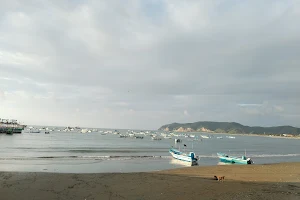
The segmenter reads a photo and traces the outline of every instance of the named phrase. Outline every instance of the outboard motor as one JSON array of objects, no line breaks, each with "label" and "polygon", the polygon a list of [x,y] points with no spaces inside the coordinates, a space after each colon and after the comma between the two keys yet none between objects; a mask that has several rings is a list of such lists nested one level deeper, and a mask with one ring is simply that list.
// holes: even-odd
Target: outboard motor
[{"label": "outboard motor", "polygon": [[249,157],[247,160],[247,164],[253,164],[253,162]]},{"label": "outboard motor", "polygon": [[190,152],[190,156],[192,160],[192,161],[191,165],[194,166],[194,165],[198,165],[198,161],[197,163],[198,159],[194,156],[196,155],[192,152]]}]

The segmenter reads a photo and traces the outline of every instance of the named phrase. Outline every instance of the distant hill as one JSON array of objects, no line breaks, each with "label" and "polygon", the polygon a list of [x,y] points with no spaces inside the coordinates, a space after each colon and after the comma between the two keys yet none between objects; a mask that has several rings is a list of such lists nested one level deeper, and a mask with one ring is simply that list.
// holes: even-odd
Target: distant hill
[{"label": "distant hill", "polygon": [[289,126],[264,127],[254,126],[253,127],[249,126],[245,126],[241,124],[234,122],[218,122],[202,121],[198,121],[200,122],[190,123],[175,123],[169,124],[162,126],[159,130],[169,131],[186,132],[210,132],[215,133],[248,134],[268,134],[277,135],[284,134],[299,135],[300,133],[300,128]]}]

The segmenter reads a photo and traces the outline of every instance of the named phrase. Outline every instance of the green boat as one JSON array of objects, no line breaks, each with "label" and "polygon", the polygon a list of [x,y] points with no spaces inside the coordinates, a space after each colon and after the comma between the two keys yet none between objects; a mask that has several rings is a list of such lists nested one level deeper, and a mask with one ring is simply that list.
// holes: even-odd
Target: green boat
[{"label": "green boat", "polygon": [[217,153],[218,156],[220,160],[220,162],[226,163],[239,164],[253,164],[253,160],[252,162],[251,158],[247,158],[246,156],[238,157],[229,156],[229,155],[222,153]]}]

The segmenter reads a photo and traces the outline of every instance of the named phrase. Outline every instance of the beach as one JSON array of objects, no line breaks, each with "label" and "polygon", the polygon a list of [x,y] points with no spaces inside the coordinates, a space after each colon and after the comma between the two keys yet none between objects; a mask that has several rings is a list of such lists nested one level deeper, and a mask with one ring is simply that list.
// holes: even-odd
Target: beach
[{"label": "beach", "polygon": [[[76,200],[109,199],[133,199],[137,200],[170,199],[174,200],[187,199],[275,199],[284,199],[295,200],[300,199],[300,163],[279,163],[281,164],[258,165],[230,165],[205,167],[190,167],[152,172],[130,173],[109,173],[87,174],[46,173],[36,172],[0,172],[0,189],[1,199],[17,200],[21,199],[25,200],[40,199],[72,199]],[[213,179],[214,175],[221,176],[225,176],[225,182],[220,182]]]}]

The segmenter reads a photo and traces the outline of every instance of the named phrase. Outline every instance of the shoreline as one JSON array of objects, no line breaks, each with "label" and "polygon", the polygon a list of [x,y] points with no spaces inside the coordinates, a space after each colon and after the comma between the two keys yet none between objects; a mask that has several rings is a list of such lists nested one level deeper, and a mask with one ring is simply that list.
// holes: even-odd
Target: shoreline
[{"label": "shoreline", "polygon": [[[78,200],[107,199],[115,200],[134,199],[144,200],[163,199],[179,200],[184,199],[222,199],[226,200],[237,199],[271,199],[275,200],[288,199],[300,199],[300,162],[297,163],[284,163],[265,165],[245,165],[225,166],[203,167],[190,167],[152,172],[128,173],[108,173],[86,174],[68,174],[46,173],[40,172],[36,173],[20,172],[0,172],[0,188],[1,198],[11,200],[28,199],[71,199]],[[219,176],[225,176],[225,180],[221,182],[212,179],[214,175]]]},{"label": "shoreline", "polygon": [[222,135],[239,136],[252,136],[265,137],[270,138],[287,139],[300,139],[300,136],[293,137],[277,136],[273,136],[258,134],[248,134],[238,133],[234,134],[230,133],[223,133],[207,132],[175,132],[178,133],[188,133],[203,134]]}]

